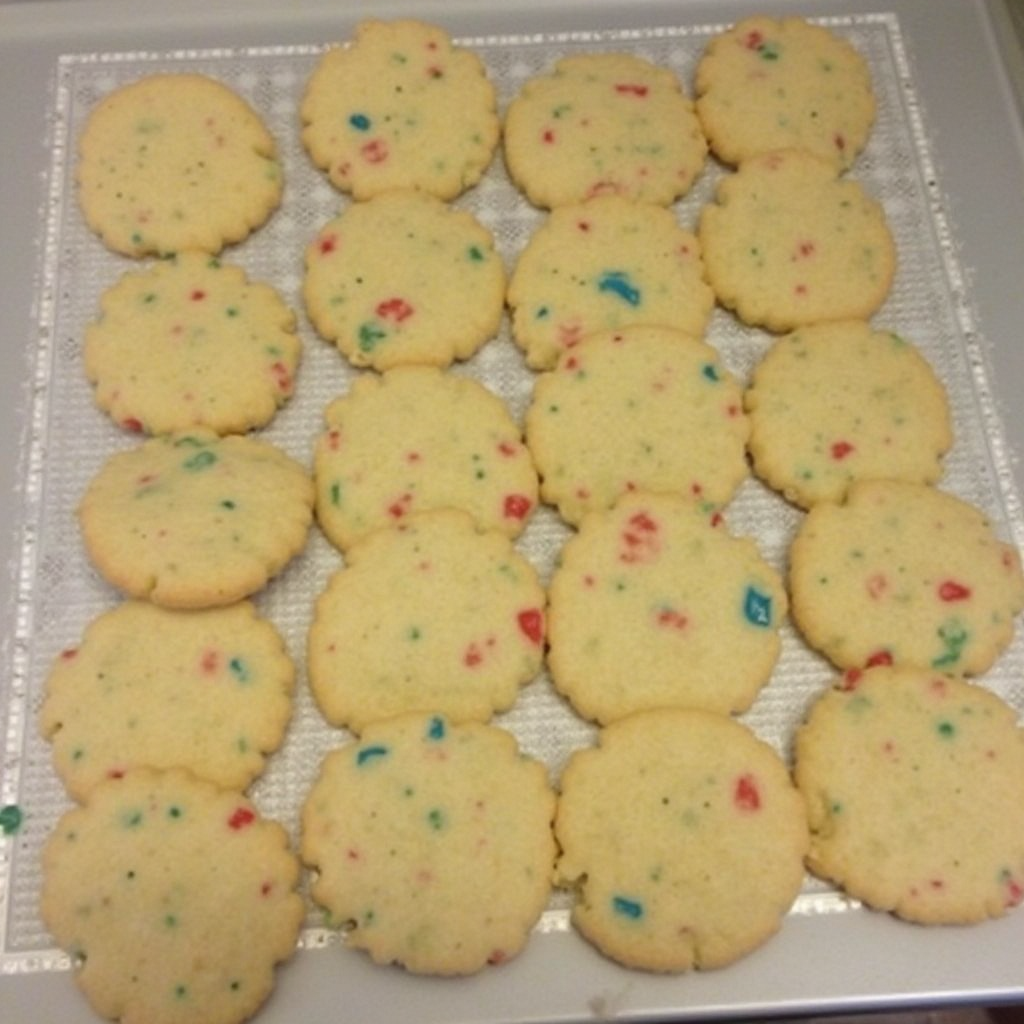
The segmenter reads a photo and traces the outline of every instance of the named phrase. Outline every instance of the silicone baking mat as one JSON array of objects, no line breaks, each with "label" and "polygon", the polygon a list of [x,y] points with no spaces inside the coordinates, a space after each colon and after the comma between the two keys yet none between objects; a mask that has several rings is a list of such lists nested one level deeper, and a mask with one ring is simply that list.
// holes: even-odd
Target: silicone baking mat
[{"label": "silicone baking mat", "polygon": [[[136,263],[110,254],[83,224],[74,195],[75,144],[89,110],[108,91],[151,72],[190,71],[216,76],[246,98],[264,117],[280,146],[287,181],[283,205],[264,228],[223,257],[244,266],[253,278],[274,284],[299,315],[304,354],[294,399],[261,434],[308,465],[327,402],[344,392],[355,375],[333,347],[318,339],[303,316],[300,294],[303,250],[318,228],[348,203],[313,169],[299,141],[297,108],[305,82],[323,47],[72,54],[56,63],[47,129],[52,156],[38,254],[37,335],[30,346],[28,418],[23,438],[19,541],[4,657],[8,687],[0,718],[4,723],[0,804],[0,971],[66,969],[69,959],[55,949],[38,916],[41,847],[67,802],[35,722],[49,666],[61,650],[77,643],[87,622],[119,598],[90,568],[80,542],[74,510],[87,482],[109,454],[137,443],[94,408],[81,363],[81,339],[102,291]],[[969,294],[928,147],[926,126],[895,14],[825,19],[824,23],[854,44],[870,63],[879,106],[871,140],[850,174],[882,202],[897,242],[900,262],[892,294],[874,321],[918,344],[948,388],[956,435],[941,487],[982,507],[1005,538],[1023,542],[1024,531],[998,415],[987,385],[984,343],[975,330]],[[297,835],[298,809],[325,752],[346,739],[322,720],[307,689],[302,656],[313,602],[342,559],[314,528],[306,551],[256,599],[260,608],[281,630],[299,669],[294,716],[284,744],[250,792],[262,810]],[[726,26],[706,25],[643,30],[460,39],[481,56],[505,106],[526,80],[570,52],[627,50],[673,70],[690,90],[694,68],[710,36]],[[834,673],[786,626],[782,656],[771,680],[742,720],[787,758],[794,727]],[[576,717],[542,674],[498,721],[516,735],[525,751],[545,761],[555,782],[570,752],[593,741],[594,729]],[[491,229],[509,269],[542,216],[509,183],[499,155],[483,181],[459,201]],[[732,532],[755,537],[766,559],[784,571],[787,547],[802,514],[751,478],[728,509],[725,517]],[[522,418],[535,380],[508,334],[508,321],[475,358],[450,372],[474,375],[505,399],[514,415]],[[718,310],[707,333],[729,368],[745,381],[772,339]],[[538,511],[519,544],[547,581],[567,530],[548,508]],[[1024,712],[1024,642],[1019,636],[982,682]],[[691,230],[724,171],[711,161],[691,194],[674,206],[680,223]],[[793,913],[843,914],[854,905],[821,883],[808,879]],[[566,898],[555,894],[538,928],[568,930]],[[311,906],[301,943],[311,946],[333,940]]]}]

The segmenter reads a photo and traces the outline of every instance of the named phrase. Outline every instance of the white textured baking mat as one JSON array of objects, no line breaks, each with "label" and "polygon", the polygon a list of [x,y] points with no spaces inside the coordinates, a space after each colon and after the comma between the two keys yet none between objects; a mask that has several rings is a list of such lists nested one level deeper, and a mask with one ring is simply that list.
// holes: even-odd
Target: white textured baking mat
[{"label": "white textured baking mat", "polygon": [[[316,338],[302,314],[300,296],[303,249],[319,227],[346,203],[311,166],[298,139],[297,103],[321,47],[279,48],[69,55],[56,65],[47,136],[52,151],[47,204],[42,216],[36,338],[31,338],[22,455],[21,519],[6,642],[0,805],[0,970],[7,972],[67,967],[39,920],[40,850],[56,819],[68,804],[35,721],[47,672],[59,651],[78,642],[86,623],[118,598],[91,570],[80,543],[74,510],[87,482],[110,453],[137,443],[94,408],[81,363],[82,329],[95,314],[100,293],[134,263],[110,254],[84,226],[74,195],[75,145],[86,116],[99,97],[122,84],[156,71],[196,71],[219,78],[249,100],[264,116],[282,151],[287,183],[283,205],[266,226],[225,257],[276,286],[298,312],[305,349],[295,398],[263,434],[308,465],[324,408],[354,377],[335,349]],[[852,174],[883,203],[899,247],[899,268],[891,297],[874,321],[907,337],[922,349],[949,389],[957,436],[942,486],[982,507],[1005,537],[1024,542],[1024,529],[998,416],[987,385],[985,355],[928,147],[926,130],[895,14],[828,19],[870,62],[878,100],[878,123]],[[300,669],[296,705],[287,740],[251,793],[261,808],[296,834],[298,810],[324,752],[345,738],[322,721],[308,693],[302,661],[312,604],[340,558],[316,530],[305,553],[257,599],[261,609],[279,626]],[[719,24],[648,30],[463,39],[484,61],[505,105],[526,80],[569,52],[626,49],[670,68],[691,88],[696,61]],[[833,674],[787,627],[782,657],[771,681],[743,720],[787,757],[794,726]],[[500,720],[557,777],[570,751],[593,741],[593,729],[577,718],[541,675]],[[482,183],[459,201],[492,229],[509,267],[541,218],[508,182],[499,157]],[[756,537],[765,556],[781,570],[800,513],[751,479],[726,512],[731,530]],[[452,372],[473,374],[506,399],[515,416],[522,417],[534,382],[506,328],[475,357]],[[708,332],[728,366],[744,380],[771,340],[718,311]],[[540,510],[521,539],[521,547],[547,580],[566,531],[549,510]],[[982,682],[1024,712],[1024,638],[1019,638]],[[691,230],[723,171],[710,163],[692,194],[676,206],[679,221]],[[809,879],[793,913],[843,913],[851,906],[828,888]],[[566,904],[556,895],[539,928],[567,929]],[[304,945],[329,941],[311,909]]]}]

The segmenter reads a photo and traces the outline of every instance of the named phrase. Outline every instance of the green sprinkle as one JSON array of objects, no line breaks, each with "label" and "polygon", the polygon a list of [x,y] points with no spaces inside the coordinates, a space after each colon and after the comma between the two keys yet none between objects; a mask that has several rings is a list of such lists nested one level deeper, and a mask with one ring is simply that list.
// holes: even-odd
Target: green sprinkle
[{"label": "green sprinkle", "polygon": [[371,352],[376,346],[378,342],[386,338],[386,331],[370,321],[360,326],[358,331],[359,347],[362,352]]},{"label": "green sprinkle", "polygon": [[157,294],[152,292],[148,292],[143,297],[143,304],[153,304],[157,299]]},{"label": "green sprinkle", "polygon": [[237,307],[231,306],[226,308],[226,315],[230,318],[234,318],[238,316],[240,311]]},{"label": "green sprinkle", "polygon": [[409,628],[406,635],[409,640],[414,641],[420,640],[422,636],[421,630],[417,627],[414,626]]},{"label": "green sprinkle", "polygon": [[204,449],[189,458],[182,464],[184,469],[191,472],[200,471],[214,464],[217,460],[217,455],[208,449]]},{"label": "green sprinkle", "polygon": [[331,504],[338,508],[341,504],[341,482],[336,481],[331,484],[329,493]]},{"label": "green sprinkle", "polygon": [[180,984],[175,987],[174,992],[175,997],[180,1000],[187,998],[188,994],[187,986]]},{"label": "green sprinkle", "polygon": [[444,828],[446,823],[444,814],[439,808],[435,808],[427,813],[427,819],[432,829],[436,831],[440,831]]},{"label": "green sprinkle", "polygon": [[229,670],[236,680],[240,682],[245,683],[250,681],[250,675],[246,662],[240,657],[236,656],[231,659],[228,664]]},{"label": "green sprinkle", "polygon": [[181,818],[183,812],[180,807],[176,805],[172,805],[168,810],[168,817],[173,819],[177,819]]},{"label": "green sprinkle", "polygon": [[121,818],[122,824],[127,828],[134,828],[141,825],[143,818],[142,812],[138,810],[133,810],[124,813]]},{"label": "green sprinkle", "polygon": [[471,245],[467,251],[469,259],[474,262],[480,262],[484,260],[484,253],[477,245]]},{"label": "green sprinkle", "polygon": [[171,914],[167,914],[164,918],[164,923],[165,927],[169,928],[173,928],[177,926],[178,920],[175,915]]},{"label": "green sprinkle", "polygon": [[3,807],[0,811],[0,828],[5,836],[10,836],[16,834],[20,828],[23,820],[23,814],[20,808],[16,804],[11,804]]},{"label": "green sprinkle", "polygon": [[956,733],[956,726],[951,722],[947,720],[942,720],[937,725],[936,730],[939,735],[946,739],[950,739],[954,737]]},{"label": "green sprinkle", "polygon": [[220,502],[221,507],[227,510],[233,510],[237,507],[235,502],[230,499],[225,499]]}]

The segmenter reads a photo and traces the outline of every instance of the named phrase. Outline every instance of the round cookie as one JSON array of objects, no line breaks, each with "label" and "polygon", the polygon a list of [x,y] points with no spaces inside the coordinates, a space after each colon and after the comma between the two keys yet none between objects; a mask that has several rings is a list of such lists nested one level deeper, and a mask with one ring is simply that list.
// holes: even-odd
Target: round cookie
[{"label": "round cookie", "polygon": [[258,591],[303,548],[312,519],[313,483],[303,466],[264,440],[234,435],[219,437],[206,430],[153,437],[136,447],[111,455],[91,481],[77,511],[87,552],[96,569],[110,583],[128,594],[166,607],[194,609],[231,604]]},{"label": "round cookie", "polygon": [[242,269],[200,252],[189,251],[156,263],[144,270],[127,272],[101,296],[99,317],[86,329],[83,353],[84,365],[97,405],[125,428],[155,434],[206,426],[217,433],[240,433],[266,425],[292,393],[301,350],[294,315],[270,285],[250,282]]},{"label": "round cookie", "polygon": [[725,716],[698,710],[663,709],[636,713],[602,729],[598,747],[573,753],[563,774],[554,831],[562,853],[556,868],[556,883],[577,889],[571,919],[580,932],[604,954],[629,967],[663,972],[722,967],[747,954],[773,935],[802,887],[808,836],[804,805],[778,755],[742,725]]},{"label": "round cookie", "polygon": [[555,210],[529,240],[513,272],[508,291],[514,341],[524,350],[529,367],[546,370],[555,365],[560,354],[591,333],[643,323],[673,328],[702,336],[714,306],[714,295],[705,280],[698,239],[678,225],[673,211],[608,195]]},{"label": "round cookie", "polygon": [[614,194],[642,202],[667,205],[687,192],[703,168],[708,148],[692,105],[675,74],[640,57],[624,53],[591,53],[563,57],[550,72],[530,79],[508,107],[504,128],[504,151],[510,175],[534,205],[549,208],[580,202],[593,196]]},{"label": "round cookie", "polygon": [[454,209],[426,194],[401,189],[349,206],[342,214],[325,225],[306,250],[303,298],[311,320],[321,337],[334,342],[352,365],[380,370],[411,363],[447,366],[455,359],[466,359],[497,332],[504,307],[505,271],[491,235],[469,212]]},{"label": "round cookie", "polygon": [[869,318],[889,295],[896,264],[895,244],[882,208],[856,181],[838,178],[834,164],[799,150],[783,150],[748,159],[719,183],[715,202],[702,209],[698,233],[708,280],[720,303],[737,314],[745,323],[781,333],[816,322]]},{"label": "round cookie", "polygon": [[1013,637],[1014,617],[1024,606],[1024,578],[1017,549],[999,540],[980,511],[963,500],[924,485],[897,481],[861,481],[850,487],[844,504],[820,502],[808,514],[797,533],[790,552],[790,590],[793,618],[809,644],[843,669],[892,664],[934,669],[957,675],[976,675],[986,671]]},{"label": "round cookie", "polygon": [[636,493],[623,497],[611,511],[588,515],[563,549],[549,588],[549,668],[556,687],[582,716],[605,724],[633,712],[660,707],[688,707],[728,713],[746,710],[770,675],[780,651],[779,628],[786,614],[787,598],[781,578],[761,557],[753,540],[729,536],[716,513],[713,519],[690,498]]},{"label": "round cookie", "polygon": [[500,135],[495,92],[478,57],[468,50],[454,45],[448,35],[438,27],[413,20],[379,21],[370,19],[358,24],[352,42],[326,51],[309,79],[301,104],[302,139],[314,164],[325,172],[334,186],[361,201],[394,188],[416,188],[445,200],[453,199],[480,179],[492,159]]},{"label": "round cookie", "polygon": [[377,963],[398,963],[416,974],[465,975],[508,961],[523,948],[549,897],[555,849],[551,826],[556,804],[542,764],[522,755],[510,733],[479,723],[453,724],[441,715],[409,714],[369,725],[362,739],[329,753],[303,807],[301,856],[314,871],[312,897],[327,909],[331,922],[345,927],[347,945],[366,950]]},{"label": "round cookie", "polygon": [[128,601],[100,615],[89,624],[79,646],[64,650],[51,667],[39,719],[42,735],[51,742],[55,768],[71,796],[81,801],[106,778],[115,778],[136,767],[183,768],[227,788],[244,789],[263,769],[266,755],[279,747],[290,717],[295,671],[278,631],[247,602],[220,609],[189,612],[163,609],[144,602]]},{"label": "round cookie", "polygon": [[864,321],[841,321],[805,327],[777,340],[755,370],[744,400],[751,427],[749,446],[756,474],[804,509],[822,500],[840,501],[849,485],[857,479],[899,479],[932,484],[942,476],[942,457],[953,441],[946,392],[922,354],[898,335],[886,330],[875,331]]},{"label": "round cookie", "polygon": [[742,409],[742,388],[720,363],[715,349],[694,337],[665,328],[633,327],[619,331],[594,334],[562,357],[556,369],[539,376],[526,418],[526,438],[541,477],[541,494],[569,524],[578,524],[585,513],[610,507],[622,494],[633,490],[681,493],[717,506],[727,503],[748,472],[745,450],[749,427]]},{"label": "round cookie", "polygon": [[518,428],[501,400],[473,378],[455,376],[430,367],[402,367],[382,374],[357,377],[347,394],[333,401],[325,411],[326,429],[317,442],[314,461],[317,519],[328,538],[343,551],[369,531],[396,523],[411,513],[445,507],[461,508],[479,525],[514,538],[520,534],[539,500],[537,474]]},{"label": "round cookie", "polygon": [[119,88],[104,97],[90,114],[79,141],[78,194],[82,212],[90,228],[114,251],[130,256],[164,255],[191,248],[216,254],[227,244],[241,241],[265,221],[281,201],[283,180],[275,143],[258,114],[242,98],[216,80],[195,74],[156,74]]},{"label": "round cookie", "polygon": [[303,900],[296,890],[300,868],[281,825],[261,818],[252,804],[239,793],[217,788],[182,771],[161,773],[142,768],[95,788],[86,806],[73,809],[61,818],[43,850],[42,917],[57,942],[76,961],[76,979],[97,1014],[131,1024],[235,1024],[250,1017],[268,997],[274,984],[274,966],[292,955],[304,914]]},{"label": "round cookie", "polygon": [[400,525],[375,531],[346,551],[346,566],[334,575],[317,601],[308,641],[308,665],[311,688],[320,710],[330,723],[360,732],[372,721],[408,711],[436,710],[457,721],[484,720],[514,704],[520,688],[540,672],[544,639],[544,593],[534,569],[502,534],[478,529],[467,514],[452,508],[408,516]]},{"label": "round cookie", "polygon": [[846,170],[864,147],[873,124],[876,106],[868,63],[851,44],[828,29],[796,17],[777,19],[758,16],[744,19],[711,40],[695,71],[696,111],[713,153],[724,162],[735,164],[762,153],[789,148],[805,150]]},{"label": "round cookie", "polygon": [[874,908],[923,924],[966,924],[1001,915],[1024,901],[1024,732],[1018,727],[1016,711],[982,687],[922,669],[880,667],[848,675],[818,700],[797,735],[795,777],[807,803],[811,832],[810,869]]}]

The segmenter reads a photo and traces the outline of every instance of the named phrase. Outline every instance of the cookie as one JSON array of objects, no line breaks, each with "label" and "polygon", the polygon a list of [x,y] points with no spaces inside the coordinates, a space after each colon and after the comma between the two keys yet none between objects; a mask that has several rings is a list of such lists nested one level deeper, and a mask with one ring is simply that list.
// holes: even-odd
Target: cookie
[{"label": "cookie", "polygon": [[777,19],[757,15],[740,21],[711,40],[697,66],[695,82],[696,112],[714,155],[730,165],[773,150],[793,148],[813,153],[843,169],[849,168],[866,143],[874,120],[876,106],[868,63],[850,43],[828,29],[796,17]]},{"label": "cookie", "polygon": [[549,588],[549,668],[554,684],[582,716],[604,724],[636,711],[661,707],[688,707],[728,713],[746,710],[770,675],[780,651],[779,628],[786,615],[787,599],[781,578],[761,557],[753,540],[729,535],[717,514],[711,518],[692,498],[636,493],[624,496],[611,511],[585,516],[578,533],[566,542]]},{"label": "cookie", "polygon": [[313,871],[312,896],[327,909],[330,923],[343,927],[348,946],[367,951],[378,964],[396,963],[419,974],[464,975],[508,961],[523,948],[549,897],[555,849],[551,826],[556,801],[542,764],[522,755],[510,733],[479,723],[455,724],[440,715],[410,714],[371,724],[361,740],[328,753],[303,808],[301,854]]},{"label": "cookie", "polygon": [[682,332],[656,327],[630,327],[621,331],[596,333],[562,356],[556,369],[538,377],[526,419],[526,439],[541,477],[541,495],[569,524],[578,524],[585,513],[610,507],[622,494],[633,490],[680,493],[717,506],[727,503],[748,472],[745,449],[749,428],[742,406],[742,390],[711,346]]},{"label": "cookie", "polygon": [[301,103],[302,139],[314,164],[325,172],[333,185],[360,201],[395,188],[416,188],[445,200],[451,200],[479,181],[492,159],[500,135],[495,91],[479,58],[469,50],[455,45],[441,28],[413,20],[379,21],[361,21],[348,45],[332,47],[320,59],[309,80]]},{"label": "cookie", "polygon": [[87,224],[111,250],[130,256],[163,255],[194,249],[216,254],[227,244],[239,242],[264,223],[280,203],[284,180],[274,141],[256,110],[221,82],[198,74],[155,74],[121,87],[105,96],[91,112],[80,136],[77,175],[79,204]]},{"label": "cookie", "polygon": [[891,664],[940,670],[955,675],[977,675],[987,670],[1012,638],[1016,614],[1024,607],[1024,578],[1017,548],[1000,541],[980,510],[958,498],[924,485],[897,481],[861,481],[850,487],[844,504],[821,502],[808,513],[794,540],[790,555],[790,590],[793,617],[808,643],[842,669]]},{"label": "cookie", "polygon": [[300,868],[281,825],[263,818],[241,794],[218,788],[183,771],[160,772],[140,769],[96,787],[85,806],[66,812],[43,849],[42,917],[56,942],[71,954],[76,966],[76,980],[97,1014],[131,1024],[235,1024],[251,1016],[269,996],[274,982],[274,967],[293,953],[305,909],[296,888]]},{"label": "cookie", "polygon": [[41,733],[51,742],[55,769],[70,794],[80,802],[106,778],[117,778],[136,767],[183,768],[226,788],[243,789],[263,771],[265,755],[279,748],[290,716],[295,671],[278,631],[247,602],[220,609],[190,612],[169,610],[131,600],[101,614],[89,624],[79,645],[63,651],[52,665],[39,718]]},{"label": "cookie", "polygon": [[806,327],[777,340],[755,370],[744,400],[751,427],[749,446],[756,474],[799,506],[808,508],[820,501],[840,501],[851,483],[860,479],[897,479],[934,484],[943,473],[942,457],[952,444],[950,413],[945,390],[926,360],[915,347],[891,331],[875,330],[864,321],[843,321]]},{"label": "cookie", "polygon": [[455,210],[430,195],[406,190],[386,193],[362,203],[355,203],[321,229],[306,251],[303,293],[309,317],[321,337],[334,342],[351,364],[383,371],[402,364],[449,365],[454,359],[466,359],[497,333],[504,306],[505,270],[491,234],[467,211]]},{"label": "cookie", "polygon": [[612,194],[647,203],[667,205],[687,192],[704,167],[708,148],[691,102],[674,73],[628,53],[587,53],[561,58],[550,72],[531,78],[509,105],[504,123],[504,152],[510,176],[533,204],[547,208],[573,204],[595,196]]},{"label": "cookie", "polygon": [[518,259],[508,290],[514,340],[524,350],[529,367],[549,370],[563,352],[591,333],[639,324],[669,327],[702,336],[714,305],[714,295],[705,280],[699,244],[694,235],[680,228],[672,211],[608,196],[556,209],[532,236]]},{"label": "cookie", "polygon": [[811,832],[809,868],[870,906],[922,924],[967,924],[1002,915],[1024,901],[1024,732],[1018,727],[1016,711],[982,687],[924,669],[880,667],[847,675],[817,701],[797,735],[795,777],[807,803]]},{"label": "cookie", "polygon": [[746,323],[781,333],[818,322],[869,318],[887,299],[895,272],[897,251],[882,206],[855,180],[838,178],[835,165],[800,150],[783,150],[748,159],[719,183],[715,201],[701,211],[698,235],[709,282],[719,302]]},{"label": "cookie", "polygon": [[556,868],[556,881],[575,890],[572,920],[577,929],[604,954],[629,967],[666,972],[723,967],[748,953],[773,936],[802,886],[808,837],[804,805],[778,755],[744,726],[725,716],[698,710],[663,709],[636,713],[604,728],[597,747],[573,753],[563,773],[554,832],[562,853]]},{"label": "cookie", "polygon": [[77,510],[86,550],[97,571],[110,583],[129,595],[171,608],[194,609],[231,604],[258,591],[303,548],[312,519],[313,483],[303,467],[276,447],[255,438],[234,435],[219,437],[207,430],[158,436],[109,457],[90,482]]},{"label": "cookie", "polygon": [[266,425],[292,394],[301,350],[294,315],[271,285],[250,282],[243,270],[201,252],[189,251],[156,263],[144,270],[127,272],[101,295],[99,316],[86,329],[83,353],[84,366],[98,406],[126,429],[154,434],[204,427],[219,433],[240,433]]},{"label": "cookie", "polygon": [[308,644],[308,667],[312,693],[329,723],[360,732],[372,721],[408,711],[435,710],[457,721],[488,720],[493,713],[511,707],[521,687],[539,673],[544,641],[544,593],[534,569],[502,534],[478,529],[467,514],[452,508],[412,515],[395,527],[377,530],[347,550],[345,567],[334,574],[317,601]]},{"label": "cookie", "polygon": [[521,533],[539,501],[537,474],[518,428],[501,400],[473,378],[455,376],[430,367],[401,367],[383,374],[357,377],[346,394],[330,403],[325,413],[326,427],[317,442],[314,461],[317,519],[328,538],[343,551],[369,531],[397,523],[411,513],[446,507],[460,508],[469,513],[477,524],[515,538]]}]

